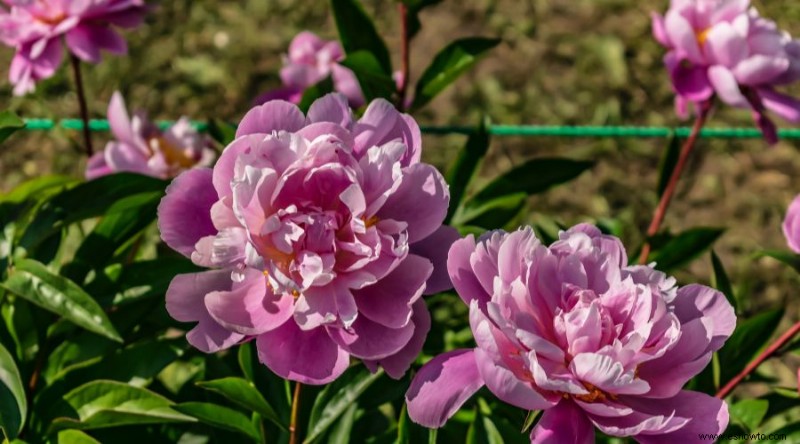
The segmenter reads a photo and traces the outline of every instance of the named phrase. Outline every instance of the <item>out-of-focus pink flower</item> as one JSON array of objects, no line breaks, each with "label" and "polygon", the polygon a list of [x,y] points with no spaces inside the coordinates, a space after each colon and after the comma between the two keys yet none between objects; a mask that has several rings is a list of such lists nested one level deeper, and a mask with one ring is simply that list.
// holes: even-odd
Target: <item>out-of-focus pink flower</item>
[{"label": "out-of-focus pink flower", "polygon": [[642,443],[697,442],[698,433],[722,433],[729,423],[726,403],[703,393],[681,390],[685,383],[704,368],[733,331],[736,321],[733,309],[722,293],[699,284],[676,288],[675,280],[649,266],[628,266],[625,249],[617,238],[601,234],[594,226],[580,225],[560,234],[560,239],[549,247],[542,245],[529,227],[512,233],[490,232],[476,242],[472,236],[455,242],[448,255],[448,270],[455,288],[470,310],[470,324],[477,346],[474,350],[456,350],[435,358],[419,371],[406,394],[409,415],[414,421],[429,427],[440,427],[471,395],[484,385],[501,400],[526,410],[545,410],[531,437],[533,443],[594,443],[594,427],[611,436],[632,437]]},{"label": "out-of-focus pink flower", "polygon": [[2,0],[10,9],[0,6],[0,42],[17,49],[11,64],[9,78],[14,87],[14,95],[23,95],[34,90],[37,82],[52,76],[61,64],[63,57],[61,42],[63,36],[70,52],[86,62],[97,63],[101,60],[100,50],[104,50],[116,54],[127,54],[127,43],[112,27],[132,28],[140,25],[147,10],[144,0]]},{"label": "out-of-focus pink flower", "polygon": [[783,223],[782,227],[787,243],[791,250],[800,255],[800,195],[793,200],[788,209]]},{"label": "out-of-focus pink flower", "polygon": [[355,121],[345,96],[333,93],[314,102],[306,116],[292,103],[274,100],[251,110],[238,126],[237,137],[224,151],[213,169],[196,169],[183,173],[173,182],[159,208],[159,225],[163,241],[198,264],[218,270],[175,277],[166,295],[168,313],[178,320],[198,323],[186,338],[204,352],[212,352],[255,337],[260,360],[279,376],[311,385],[333,381],[348,367],[352,355],[374,370],[381,365],[391,377],[400,378],[419,353],[431,323],[422,295],[450,289],[444,252],[458,236],[454,229],[442,225],[449,202],[449,190],[441,174],[430,165],[420,162],[421,138],[417,123],[384,100],[373,101],[359,120]]},{"label": "out-of-focus pink flower", "polygon": [[111,98],[108,110],[108,119],[112,132],[116,139],[108,143],[104,151],[96,153],[89,160],[86,172],[87,179],[92,179],[116,172],[133,172],[165,179],[174,177],[189,168],[211,166],[216,154],[211,147],[211,139],[195,130],[188,118],[183,117],[163,132],[141,112],[134,114],[132,120],[128,114],[124,100],[118,91]]},{"label": "out-of-focus pink flower", "polygon": [[677,95],[676,104],[679,114],[686,114],[688,104],[705,102],[715,95],[728,105],[751,109],[755,120],[768,142],[777,143],[777,130],[766,114],[767,109],[793,123],[800,123],[800,101],[776,91],[776,87],[800,80],[800,42],[778,28],[774,22],[760,16],[756,9],[750,6],[750,0],[672,0],[670,9],[665,16],[653,13],[653,32],[656,39],[669,50],[664,60]]},{"label": "out-of-focus pink flower", "polygon": [[352,71],[337,63],[345,58],[345,54],[339,42],[322,40],[316,35],[308,31],[303,31],[292,40],[280,74],[284,87],[277,90],[265,93],[255,100],[256,105],[279,99],[299,103],[305,90],[331,76],[335,91],[344,94],[353,108],[358,108],[366,102],[357,79]]}]

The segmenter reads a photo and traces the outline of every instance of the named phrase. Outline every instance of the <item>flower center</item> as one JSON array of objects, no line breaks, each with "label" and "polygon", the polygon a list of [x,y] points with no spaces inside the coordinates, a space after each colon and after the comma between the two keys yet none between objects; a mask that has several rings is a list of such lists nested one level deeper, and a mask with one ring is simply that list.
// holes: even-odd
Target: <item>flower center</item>
[{"label": "flower center", "polygon": [[581,382],[584,386],[589,392],[588,394],[580,395],[572,395],[574,398],[587,403],[602,402],[608,399],[616,400],[616,395],[606,393],[601,390],[592,384],[587,382]]},{"label": "flower center", "polygon": [[190,168],[196,163],[196,159],[193,158],[180,148],[169,142],[164,137],[153,137],[148,140],[148,144],[153,152],[160,152],[163,154],[167,164],[171,166],[176,166],[182,168]]},{"label": "flower center", "polygon": [[706,28],[706,29],[700,32],[696,33],[696,38],[698,43],[700,47],[703,47],[705,43],[712,28]]}]

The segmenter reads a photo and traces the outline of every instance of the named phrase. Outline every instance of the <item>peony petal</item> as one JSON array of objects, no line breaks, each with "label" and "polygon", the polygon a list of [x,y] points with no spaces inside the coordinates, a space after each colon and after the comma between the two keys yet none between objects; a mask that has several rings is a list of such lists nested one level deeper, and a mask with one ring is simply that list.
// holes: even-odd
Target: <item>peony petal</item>
[{"label": "peony petal", "polygon": [[238,138],[244,135],[253,134],[269,134],[275,131],[297,132],[305,126],[306,120],[302,113],[296,105],[285,101],[275,100],[256,107],[250,110],[242,119],[237,129],[236,136]]},{"label": "peony petal", "polygon": [[789,122],[794,123],[800,123],[800,100],[794,98],[784,94],[779,93],[769,88],[759,88],[758,93],[765,107]]},{"label": "peony petal", "polygon": [[678,48],[687,56],[689,60],[695,63],[703,63],[703,58],[700,50],[695,32],[690,23],[676,10],[672,9],[665,15],[664,26],[666,34],[674,47]]},{"label": "peony petal", "polygon": [[205,236],[213,235],[217,232],[211,220],[211,207],[217,200],[217,196],[212,184],[212,170],[205,168],[199,168],[187,171],[178,176],[167,188],[165,197],[161,201],[158,208],[158,225],[162,240],[172,248],[185,256],[190,257],[195,248],[195,244]]},{"label": "peony petal", "polygon": [[731,24],[723,22],[715,25],[711,29],[706,35],[704,47],[704,51],[708,58],[708,64],[715,65],[721,65],[727,68],[732,69],[747,57],[748,53],[748,46],[745,37],[737,32]]},{"label": "peony petal", "polygon": [[414,333],[414,325],[410,322],[398,329],[388,328],[369,319],[365,316],[359,316],[348,330],[337,326],[327,326],[326,328],[332,340],[352,355],[361,359],[378,360],[397,353],[408,344]]},{"label": "peony petal", "polygon": [[343,373],[349,365],[349,354],[334,343],[323,329],[316,329],[309,331],[304,331],[299,328],[296,323],[290,320],[278,328],[257,336],[256,343],[260,361],[280,377],[305,384],[316,385],[326,384],[334,380]]},{"label": "peony petal", "polygon": [[399,379],[403,377],[422,350],[424,344],[431,327],[431,318],[424,300],[418,300],[413,307],[413,314],[411,321],[414,325],[414,335],[404,347],[396,353],[385,358],[373,361],[365,360],[364,363],[373,372],[377,371],[378,366],[383,367],[387,374],[394,379]]},{"label": "peony petal", "polygon": [[789,59],[782,57],[768,56],[757,54],[744,60],[733,69],[734,76],[739,84],[753,86],[769,83],[787,71],[790,65]]},{"label": "peony petal", "polygon": [[712,96],[714,91],[709,81],[706,67],[691,64],[679,56],[675,51],[670,51],[664,58],[664,63],[670,75],[674,90],[686,100],[694,102],[700,102],[708,99]]},{"label": "peony petal", "polygon": [[449,418],[453,416],[466,401],[484,385],[476,364],[473,351],[461,349],[439,355],[423,366],[415,376],[406,394],[406,399],[409,417],[415,422],[429,428],[441,428]]},{"label": "peony petal", "polygon": [[245,335],[257,335],[277,328],[291,318],[294,300],[290,295],[276,295],[268,288],[264,274],[258,270],[248,269],[243,272],[243,281],[235,283],[230,291],[211,291],[205,298],[205,305],[209,313],[217,323],[230,330]]},{"label": "peony petal", "polygon": [[102,49],[118,55],[123,55],[127,53],[127,45],[124,39],[109,27],[100,25],[91,25],[83,23],[68,31],[66,35],[66,42],[71,52],[84,61],[92,63],[97,63],[101,61],[100,50]]},{"label": "peony petal", "polygon": [[668,415],[674,413],[675,417],[685,418],[689,420],[686,424],[676,430],[666,433],[645,433],[633,436],[640,444],[670,444],[678,442],[696,442],[700,434],[721,434],[726,430],[729,419],[728,407],[724,401],[702,393],[690,391],[683,391],[674,397],[653,402],[645,398],[627,400],[626,403],[638,411],[648,415]]},{"label": "peony petal", "polygon": [[131,120],[127,111],[124,99],[119,91],[115,91],[109,103],[107,114],[109,124],[112,132],[119,142],[133,143],[138,142],[131,124]]},{"label": "peony petal", "polygon": [[528,410],[536,410],[550,408],[553,404],[533,388],[532,381],[523,381],[508,369],[494,362],[490,356],[481,348],[475,348],[475,358],[481,377],[489,390],[503,401],[515,406]]},{"label": "peony petal", "polygon": [[736,316],[733,308],[722,293],[712,288],[696,284],[690,284],[679,289],[674,304],[674,312],[683,324],[695,319],[702,318],[710,320],[713,327],[712,332],[712,341],[710,345],[710,351],[717,351],[731,335],[736,325]]},{"label": "peony petal", "polygon": [[446,291],[452,289],[453,285],[449,276],[447,266],[448,253],[452,245],[461,238],[460,233],[454,228],[449,226],[443,225],[429,236],[411,245],[409,250],[410,254],[421,256],[429,260],[433,265],[433,271],[426,283],[424,294],[429,295]]},{"label": "peony petal", "polygon": [[405,169],[401,183],[397,190],[391,194],[376,215],[381,219],[390,219],[408,223],[408,242],[413,243],[425,238],[430,235],[440,227],[446,215],[450,199],[448,186],[443,177],[435,168],[427,164],[415,164]]},{"label": "peony petal", "polygon": [[110,141],[107,145],[104,151],[105,162],[113,171],[122,172],[132,172],[140,174],[163,178],[152,169],[149,165],[149,160],[146,154],[140,147],[123,142]]},{"label": "peony petal", "polygon": [[104,152],[97,152],[88,160],[85,174],[86,180],[92,180],[107,175],[112,174],[114,171],[110,168],[105,160],[105,156]]},{"label": "peony petal", "polygon": [[457,241],[451,246],[448,254],[447,265],[448,273],[455,289],[463,301],[468,305],[474,300],[477,300],[482,310],[491,299],[491,295],[487,293],[476,276],[473,270],[470,259],[472,255],[477,249],[473,234],[464,238]]},{"label": "peony petal", "polygon": [[329,122],[339,125],[344,128],[349,129],[353,123],[353,118],[352,111],[349,105],[346,97],[338,93],[332,93],[324,96],[313,102],[308,111],[308,119],[310,123]]},{"label": "peony petal", "polygon": [[178,275],[171,282],[166,293],[166,307],[169,315],[181,322],[197,322],[196,326],[186,334],[188,342],[205,353],[212,353],[228,348],[242,340],[244,336],[226,329],[215,322],[209,315],[203,303],[203,299],[209,291],[224,291],[230,289],[232,285],[230,271],[220,270],[199,273]]},{"label": "peony petal", "polygon": [[652,32],[655,39],[661,44],[666,47],[670,47],[671,43],[665,27],[664,17],[657,13],[653,12],[651,14],[652,28]]},{"label": "peony petal", "polygon": [[540,420],[530,434],[531,444],[591,444],[595,442],[593,425],[580,408],[570,401],[564,400],[555,406],[544,411]]},{"label": "peony petal", "polygon": [[708,77],[711,84],[721,99],[726,103],[732,106],[741,107],[748,107],[749,105],[747,100],[742,93],[733,73],[728,68],[718,65],[708,68]]},{"label": "peony petal", "polygon": [[426,280],[430,277],[433,267],[429,261],[422,257],[409,254],[395,269],[376,283],[361,289],[353,291],[358,309],[363,315],[376,322],[390,328],[404,328],[409,322],[412,315],[412,306],[420,298],[425,287]]}]

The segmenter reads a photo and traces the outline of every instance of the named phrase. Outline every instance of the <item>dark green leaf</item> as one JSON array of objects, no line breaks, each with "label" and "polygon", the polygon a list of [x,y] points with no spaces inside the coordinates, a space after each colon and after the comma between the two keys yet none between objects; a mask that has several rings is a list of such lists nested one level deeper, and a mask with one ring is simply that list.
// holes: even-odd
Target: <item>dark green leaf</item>
[{"label": "dark green leaf", "polygon": [[284,430],[288,430],[286,425],[283,424],[275,411],[267,401],[258,391],[252,383],[244,379],[236,377],[228,377],[220,379],[195,383],[201,387],[219,394],[231,401],[250,411],[256,412],[264,418],[269,420]]},{"label": "dark green leaf", "polygon": [[712,264],[714,273],[713,276],[712,283],[715,288],[724,294],[733,307],[735,311],[738,311],[737,304],[732,285],[721,261],[714,251],[712,249],[711,254]]},{"label": "dark green leaf", "polygon": [[480,56],[500,43],[501,39],[493,39],[474,37],[457,40],[451,43],[436,55],[432,63],[424,72],[417,84],[412,109],[418,109],[427,104],[437,95],[476,63]]},{"label": "dark green leaf", "polygon": [[490,200],[477,207],[472,207],[464,209],[462,213],[457,213],[454,218],[453,225],[462,226],[475,226],[490,229],[506,227],[520,212],[526,205],[528,196],[524,193],[518,193],[504,196]]},{"label": "dark green leaf", "polygon": [[79,429],[86,430],[127,425],[173,423],[178,422],[196,422],[195,418],[183,414],[173,409],[174,402],[149,390],[113,381],[97,380],[79,387],[66,394],[61,405],[57,406],[58,418],[53,421],[50,427],[51,431],[66,429]]},{"label": "dark green leaf", "polygon": [[524,433],[528,432],[534,428],[542,417],[542,410],[536,410],[534,411],[529,411],[526,417],[525,422],[522,428],[522,432]]},{"label": "dark green leaf", "polygon": [[352,442],[351,435],[359,406],[356,402],[350,405],[336,422],[327,438],[326,442],[329,444],[348,444]]},{"label": "dark green leaf", "polygon": [[208,129],[209,135],[221,145],[226,146],[235,140],[236,130],[236,126],[224,121],[217,119],[210,119],[208,123]]},{"label": "dark green leaf", "polygon": [[75,283],[61,276],[52,273],[43,264],[30,260],[20,260],[11,276],[1,285],[14,294],[58,315],[83,328],[116,341],[122,342],[121,338],[101,307]]},{"label": "dark green leaf", "polygon": [[7,437],[11,439],[15,438],[21,432],[24,425],[27,413],[27,405],[26,392],[22,382],[18,368],[13,357],[4,346],[0,343],[0,428]]},{"label": "dark green leaf", "polygon": [[512,194],[523,193],[530,195],[543,192],[554,186],[570,181],[592,167],[595,163],[588,161],[583,161],[560,158],[538,158],[529,161],[507,172],[490,183],[467,202],[467,208],[474,208],[498,197],[507,196]]},{"label": "dark green leaf", "polygon": [[724,385],[744,368],[758,353],[765,345],[777,328],[784,313],[783,309],[778,309],[757,314],[751,318],[738,323],[734,332],[718,353],[720,361],[720,384]]},{"label": "dark green leaf", "polygon": [[469,185],[476,173],[480,165],[488,150],[490,143],[490,136],[488,129],[491,124],[488,117],[483,119],[475,132],[470,135],[465,146],[460,152],[446,174],[446,180],[450,187],[450,205],[445,223],[449,223],[457,209],[463,204],[464,197]]},{"label": "dark green leaf", "polygon": [[373,55],[379,66],[382,73],[388,76],[392,73],[390,54],[383,40],[377,31],[373,22],[366,13],[358,0],[331,0],[332,10],[342,45],[348,57],[357,52],[364,51]]},{"label": "dark green leaf", "polygon": [[503,444],[504,441],[497,428],[490,418],[481,413],[479,408],[476,407],[475,415],[474,419],[469,428],[467,434],[466,444]]},{"label": "dark green leaf", "polygon": [[773,250],[767,250],[756,253],[756,257],[769,257],[777,260],[791,267],[800,273],[800,256],[792,252],[787,251]]},{"label": "dark green leaf", "polygon": [[243,434],[256,442],[260,442],[261,438],[259,432],[248,417],[237,411],[226,407],[210,403],[196,402],[189,402],[175,405],[172,408],[177,411],[193,417],[208,425],[222,429]]},{"label": "dark green leaf", "polygon": [[647,262],[656,262],[656,268],[662,271],[669,271],[679,267],[689,262],[697,257],[712,246],[715,241],[724,233],[725,229],[719,228],[710,228],[705,227],[691,229],[681,233],[667,241],[664,245],[651,253]]},{"label": "dark green leaf", "polygon": [[320,437],[358,398],[370,385],[384,374],[381,370],[372,375],[363,365],[349,370],[339,378],[324,389],[317,398],[311,412],[309,432],[304,442],[309,443]]},{"label": "dark green leaf", "polygon": [[[767,443],[784,442],[800,442],[800,422],[795,422],[784,426],[777,430],[773,431],[769,434],[760,434],[765,438],[758,441],[759,442]],[[780,441],[775,440],[779,437]]]},{"label": "dark green leaf", "polygon": [[171,281],[176,275],[195,272],[199,271],[198,267],[186,259],[165,257],[153,260],[135,262],[124,267],[116,283],[117,289],[112,304],[117,305],[126,304],[152,297],[163,297]]},{"label": "dark green leaf", "polygon": [[327,94],[334,91],[334,84],[331,76],[328,77],[316,84],[308,88],[304,91],[300,102],[297,106],[306,114],[313,102]]},{"label": "dark green leaf", "polygon": [[100,442],[84,432],[79,430],[69,429],[67,430],[63,430],[58,433],[58,444],[100,444]]},{"label": "dark green leaf", "polygon": [[444,0],[401,0],[408,8],[406,21],[407,23],[407,30],[409,39],[413,38],[418,33],[421,28],[421,24],[419,18],[419,14],[424,8],[441,3]]},{"label": "dark green leaf", "polygon": [[743,426],[746,430],[751,432],[756,431],[762,422],[769,407],[769,401],[762,399],[744,399],[730,406],[730,414],[731,420]]},{"label": "dark green leaf", "polygon": [[658,195],[662,196],[666,188],[670,178],[677,163],[680,153],[680,140],[673,130],[670,134],[665,152],[660,162],[659,169]]},{"label": "dark green leaf", "polygon": [[395,92],[396,87],[394,81],[391,76],[383,71],[378,61],[373,54],[365,51],[350,52],[347,56],[340,64],[352,70],[357,78],[365,98],[369,102],[377,98],[391,99]]},{"label": "dark green leaf", "polygon": [[43,240],[66,225],[90,218],[140,208],[162,198],[167,182],[159,179],[130,173],[120,173],[106,176],[81,184],[60,193],[42,205],[21,240],[21,245],[29,250],[40,244]]},{"label": "dark green leaf", "polygon": [[6,140],[13,133],[25,127],[25,122],[12,112],[8,111],[0,112],[0,143]]}]

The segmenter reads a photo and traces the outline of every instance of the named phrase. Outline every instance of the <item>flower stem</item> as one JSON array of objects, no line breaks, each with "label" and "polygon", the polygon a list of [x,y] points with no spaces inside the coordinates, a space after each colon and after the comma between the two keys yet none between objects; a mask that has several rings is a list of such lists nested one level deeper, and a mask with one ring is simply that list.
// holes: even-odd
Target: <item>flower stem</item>
[{"label": "flower stem", "polygon": [[86,153],[87,157],[91,157],[93,153],[89,123],[88,107],[87,106],[80,65],[80,60],[76,55],[71,55],[71,62],[74,74],[81,116],[83,123],[83,133]]},{"label": "flower stem", "polygon": [[729,395],[738,385],[742,380],[750,374],[767,359],[797,335],[800,331],[800,322],[796,322],[791,328],[768,347],[754,360],[750,363],[738,374],[725,385],[716,395],[717,398],[722,399]]},{"label": "flower stem", "polygon": [[[647,231],[647,237],[648,239],[656,235],[661,227],[683,171],[684,170],[693,151],[700,133],[706,122],[711,109],[711,99],[698,105],[699,111],[689,136],[682,147],[678,160],[674,168],[656,209],[651,223]],[[652,248],[648,240],[642,249],[639,259],[639,264],[645,264]]]},{"label": "flower stem", "polygon": [[289,444],[297,444],[297,426],[299,409],[300,399],[300,395],[302,386],[300,382],[297,382],[294,389],[291,412],[289,429],[290,437]]},{"label": "flower stem", "polygon": [[410,40],[408,24],[409,24],[408,6],[401,1],[398,5],[399,12],[401,19],[401,51],[402,65],[401,78],[398,87],[398,107],[401,111],[405,111],[405,104],[407,93],[410,71]]}]

